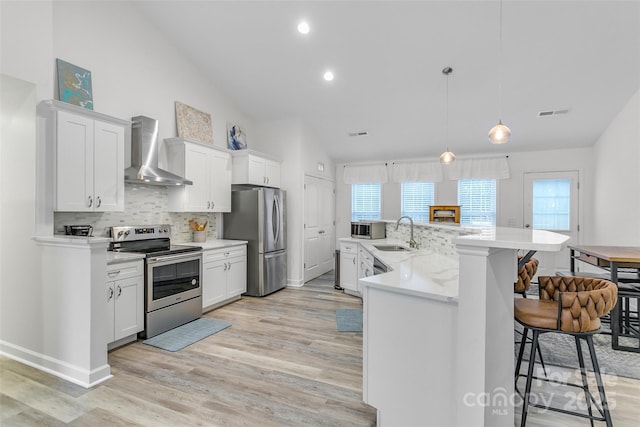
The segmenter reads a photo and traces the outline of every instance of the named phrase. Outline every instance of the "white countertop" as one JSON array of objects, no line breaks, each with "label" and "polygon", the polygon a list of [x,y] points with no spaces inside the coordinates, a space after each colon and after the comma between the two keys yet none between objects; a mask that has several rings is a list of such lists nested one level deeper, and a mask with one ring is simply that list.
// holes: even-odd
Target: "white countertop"
[{"label": "white countertop", "polygon": [[[458,281],[459,265],[457,257],[446,256],[435,252],[429,248],[398,252],[380,251],[373,245],[392,244],[408,247],[407,243],[388,239],[369,240],[345,238],[340,241],[357,243],[393,270],[379,275],[359,279],[363,285],[392,290],[406,294],[453,302],[457,301],[459,285]],[[562,234],[539,230],[499,227],[485,227],[481,228],[464,228],[468,232],[473,230],[473,234],[467,234],[453,238],[453,243],[460,246],[467,246],[523,250],[546,251],[559,251],[565,247],[570,238]]]},{"label": "white countertop", "polygon": [[190,242],[178,243],[181,244],[199,246],[203,248],[203,250],[219,249],[221,248],[237,246],[248,244],[248,242],[243,240],[218,239],[217,239],[211,239],[204,242]]},{"label": "white countertop", "polygon": [[356,241],[366,250],[392,270],[386,273],[359,279],[367,286],[390,290],[419,297],[434,299],[446,302],[456,302],[458,295],[458,275],[459,267],[457,258],[446,256],[439,254],[428,248],[418,250],[398,251],[383,251],[376,249],[374,245],[396,245],[408,247],[405,242],[389,239],[364,240],[352,239],[341,239],[341,241]]},{"label": "white countertop", "polygon": [[495,227],[487,227],[485,228],[479,228],[477,233],[460,236],[453,239],[453,243],[457,245],[511,249],[517,249],[541,251],[559,251],[563,249],[571,238],[565,235],[543,230],[536,230],[521,228]]},{"label": "white countertop", "polygon": [[[242,240],[215,239],[211,239],[204,242],[176,242],[177,245],[197,246],[202,247],[204,251],[229,247],[244,245],[249,242]],[[107,251],[107,264],[112,264],[131,261],[144,258],[144,254],[136,253]]]}]

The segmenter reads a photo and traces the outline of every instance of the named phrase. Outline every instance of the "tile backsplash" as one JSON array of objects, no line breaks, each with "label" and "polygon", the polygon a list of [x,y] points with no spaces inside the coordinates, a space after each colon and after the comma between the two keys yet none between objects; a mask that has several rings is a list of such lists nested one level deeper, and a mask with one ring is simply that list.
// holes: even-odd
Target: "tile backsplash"
[{"label": "tile backsplash", "polygon": [[[420,248],[431,248],[438,253],[452,257],[458,257],[455,245],[452,241],[455,237],[462,235],[470,234],[470,231],[461,229],[444,228],[437,225],[427,225],[416,223],[414,226],[414,239]],[[400,240],[406,242],[410,241],[410,225],[404,222],[400,224],[396,232],[396,222],[386,223],[386,237],[389,239]]]},{"label": "tile backsplash", "polygon": [[54,234],[64,234],[64,225],[90,225],[94,227],[93,236],[107,237],[109,227],[120,225],[137,225],[170,224],[172,228],[171,240],[175,242],[192,242],[192,231],[188,224],[188,219],[194,219],[201,224],[208,220],[207,233],[207,240],[216,238],[216,215],[221,215],[214,213],[181,213],[167,212],[168,200],[168,192],[166,187],[127,183],[125,183],[125,203],[124,212],[105,212],[101,213],[83,212],[54,212]]}]

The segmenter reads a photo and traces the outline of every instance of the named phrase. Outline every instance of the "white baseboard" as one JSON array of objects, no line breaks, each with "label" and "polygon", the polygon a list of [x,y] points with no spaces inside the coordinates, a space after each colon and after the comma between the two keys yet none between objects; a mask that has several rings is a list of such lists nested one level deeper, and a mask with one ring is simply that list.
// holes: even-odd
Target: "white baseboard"
[{"label": "white baseboard", "polygon": [[0,341],[0,354],[24,364],[30,366],[86,388],[90,388],[99,384],[111,378],[110,365],[106,364],[91,371],[87,370],[83,368],[19,346],[4,341]]}]

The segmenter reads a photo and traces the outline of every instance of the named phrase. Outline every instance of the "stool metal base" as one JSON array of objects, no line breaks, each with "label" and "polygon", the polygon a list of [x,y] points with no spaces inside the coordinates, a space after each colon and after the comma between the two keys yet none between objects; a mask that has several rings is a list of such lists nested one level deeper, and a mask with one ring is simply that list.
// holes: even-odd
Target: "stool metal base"
[{"label": "stool metal base", "polygon": [[[515,372],[515,390],[523,400],[521,427],[525,426],[529,407],[531,406],[589,419],[592,427],[595,421],[604,421],[607,427],[612,427],[612,422],[596,355],[592,337],[593,333],[572,333],[528,327],[523,324],[524,330]],[[573,335],[575,339],[582,380],[582,385],[561,382],[547,378],[539,378],[533,375],[533,370],[536,360],[536,348],[538,348],[540,335],[547,332],[566,333]],[[551,406],[542,405],[530,402],[532,379],[557,383],[579,388],[584,392],[588,410],[588,414]],[[581,344],[582,338],[587,342],[601,403],[599,405],[588,388],[587,376]],[[525,343],[528,336],[529,328],[533,333],[532,342],[527,375],[520,374],[520,369],[523,356]],[[525,392],[519,391],[517,382],[519,377],[527,377]],[[600,416],[593,415],[593,407],[597,410]]]}]

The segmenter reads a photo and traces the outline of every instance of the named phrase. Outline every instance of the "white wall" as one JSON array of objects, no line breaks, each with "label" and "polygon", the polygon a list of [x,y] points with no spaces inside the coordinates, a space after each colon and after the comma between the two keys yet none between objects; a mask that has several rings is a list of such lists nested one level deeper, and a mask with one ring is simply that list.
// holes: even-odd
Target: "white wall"
[{"label": "white wall", "polygon": [[0,343],[8,342],[17,343],[28,348],[37,348],[42,341],[41,331],[33,330],[23,335],[23,327],[28,327],[30,322],[42,324],[41,295],[42,287],[38,265],[37,248],[32,238],[35,220],[35,149],[36,121],[35,113],[36,99],[36,85],[1,74],[0,85],[1,117],[0,149]]},{"label": "white wall", "polygon": [[596,224],[593,235],[587,243],[607,245],[640,246],[640,163],[640,90],[634,94],[626,105],[598,140],[594,147],[595,164],[593,216]]},{"label": "white wall", "polygon": [[[159,138],[177,137],[174,101],[179,101],[211,115],[213,127],[214,145],[227,148],[226,127],[229,120],[243,125],[250,138],[255,124],[231,104],[207,77],[177,49],[128,2],[115,2],[95,1],[89,2],[67,1],[55,1],[53,8],[53,52],[56,57],[92,71],[94,110],[123,119],[139,115],[145,115],[159,120]],[[161,165],[166,165],[166,152],[162,144],[159,157]],[[87,31],[82,31],[82,36],[78,37],[78,23],[87,23]],[[55,65],[50,64],[52,73]],[[47,96],[54,97],[53,91]]]},{"label": "white wall", "polygon": [[[523,227],[523,179],[526,172],[558,171],[577,170],[580,176],[581,186],[579,203],[581,231],[585,236],[593,227],[593,219],[591,214],[593,181],[593,150],[590,148],[529,152],[509,154],[510,179],[498,180],[497,193],[497,221],[499,226]],[[336,166],[336,210],[337,238],[348,237],[350,233],[351,195],[351,186],[344,183],[342,178],[343,164]],[[387,183],[382,186],[383,211],[381,219],[394,220],[400,217],[400,205],[401,189],[398,183]],[[436,184],[436,204],[457,204],[457,181],[446,179],[446,168],[444,181]],[[472,158],[471,155],[459,158]]]},{"label": "white wall", "polygon": [[36,126],[35,106],[38,97],[51,91],[53,86],[53,75],[51,61],[52,39],[51,6],[50,2],[26,2],[0,1],[1,50],[1,72],[2,76],[0,97],[1,101],[0,175],[0,342],[3,346],[8,343],[38,351],[42,347],[43,339],[41,331],[33,326],[42,324],[42,287],[37,248],[31,239],[35,229],[35,216],[36,194],[35,190]]}]

